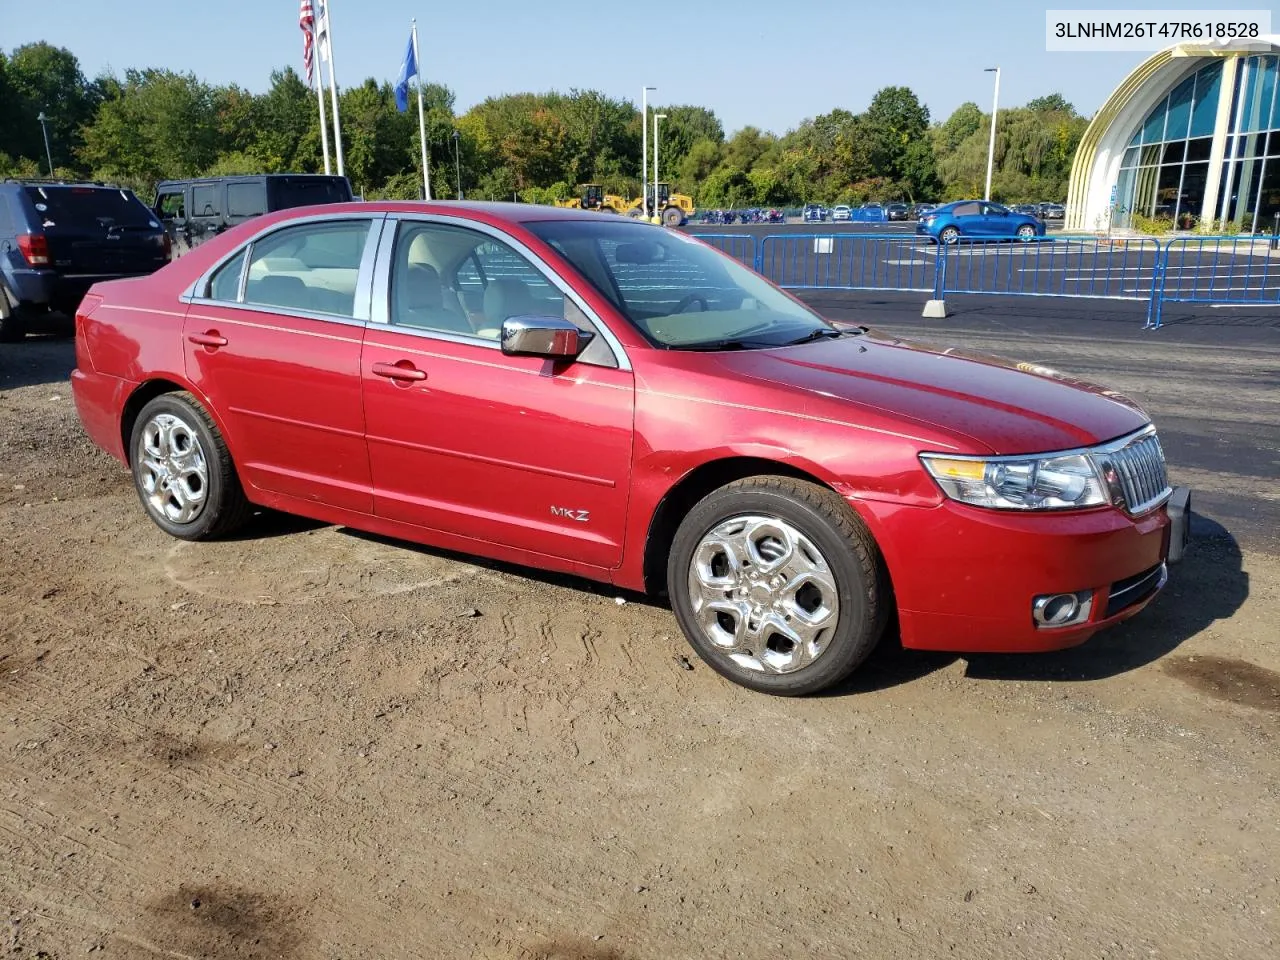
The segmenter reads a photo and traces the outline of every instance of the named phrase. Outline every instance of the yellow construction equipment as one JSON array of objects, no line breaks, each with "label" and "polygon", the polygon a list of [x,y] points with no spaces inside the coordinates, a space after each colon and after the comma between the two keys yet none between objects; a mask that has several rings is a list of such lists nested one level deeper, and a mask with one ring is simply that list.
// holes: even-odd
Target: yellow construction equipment
[{"label": "yellow construction equipment", "polygon": [[[685,224],[695,211],[692,198],[686,195],[672,192],[670,183],[660,181],[657,185],[658,191],[658,202],[656,208],[656,214],[662,224],[669,227],[675,227]],[[651,202],[653,191],[652,185],[646,184],[644,201],[638,198],[629,204],[626,211],[629,216],[651,219],[655,211]]]},{"label": "yellow construction equipment", "polygon": [[583,209],[618,214],[627,211],[629,204],[625,199],[617,195],[605,193],[602,184],[584,184],[579,186],[579,195],[568,199],[555,201],[555,205],[562,208]]}]

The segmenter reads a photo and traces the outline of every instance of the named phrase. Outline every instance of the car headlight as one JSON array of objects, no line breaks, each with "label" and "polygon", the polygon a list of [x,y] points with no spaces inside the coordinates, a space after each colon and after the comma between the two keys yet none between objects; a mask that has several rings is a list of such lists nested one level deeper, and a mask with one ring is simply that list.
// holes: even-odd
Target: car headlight
[{"label": "car headlight", "polygon": [[956,458],[923,453],[920,460],[946,495],[953,500],[980,507],[1016,510],[1046,510],[1090,507],[1110,503],[1102,481],[1090,458],[1083,454],[1043,457]]}]

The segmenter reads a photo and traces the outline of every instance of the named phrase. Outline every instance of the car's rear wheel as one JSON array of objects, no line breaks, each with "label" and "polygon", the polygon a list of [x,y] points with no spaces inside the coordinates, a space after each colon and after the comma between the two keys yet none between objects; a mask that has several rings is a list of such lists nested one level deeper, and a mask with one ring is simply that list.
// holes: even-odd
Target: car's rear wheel
[{"label": "car's rear wheel", "polygon": [[824,487],[790,477],[758,476],[737,481],[710,493],[689,512],[677,531],[668,560],[667,581],[672,605],[684,634],[701,658],[723,676],[748,688],[777,695],[808,695],[837,683],[864,661],[883,633],[889,609],[887,578],[879,552],[867,529],[838,495]]},{"label": "car's rear wheel", "polygon": [[1031,240],[1037,235],[1034,227],[1028,224],[1024,224],[1017,229],[1016,234],[1019,239],[1025,242]]},{"label": "car's rear wheel", "polygon": [[939,236],[939,241],[944,244],[948,245],[957,243],[960,237],[960,231],[954,226],[947,226],[940,231]]},{"label": "car's rear wheel", "polygon": [[27,327],[22,308],[10,294],[4,284],[0,281],[0,342],[16,342],[22,340],[25,336]]},{"label": "car's rear wheel", "polygon": [[241,486],[227,446],[208,413],[190,393],[180,392],[160,395],[144,405],[133,426],[130,444],[132,472],[138,494],[151,520],[171,535],[185,540],[207,540],[230,534],[248,519],[251,508]]}]

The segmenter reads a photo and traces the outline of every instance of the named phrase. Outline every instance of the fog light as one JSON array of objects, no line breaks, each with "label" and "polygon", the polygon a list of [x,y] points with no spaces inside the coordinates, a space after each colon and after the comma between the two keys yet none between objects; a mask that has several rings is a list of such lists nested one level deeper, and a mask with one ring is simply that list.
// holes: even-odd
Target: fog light
[{"label": "fog light", "polygon": [[1033,619],[1038,627],[1055,628],[1075,625],[1086,622],[1090,615],[1092,604],[1092,591],[1082,591],[1074,593],[1048,594],[1035,597],[1033,601]]}]

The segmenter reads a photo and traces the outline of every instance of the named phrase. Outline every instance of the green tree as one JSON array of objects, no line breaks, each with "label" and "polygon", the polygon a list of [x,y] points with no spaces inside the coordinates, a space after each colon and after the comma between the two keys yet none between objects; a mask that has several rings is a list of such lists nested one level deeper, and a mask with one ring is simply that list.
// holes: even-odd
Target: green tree
[{"label": "green tree", "polygon": [[77,58],[68,50],[39,41],[12,50],[4,67],[4,90],[0,97],[0,126],[7,146],[19,156],[45,161],[44,141],[38,115],[45,112],[50,151],[56,166],[71,166],[81,142],[80,128],[93,117],[98,101],[96,89],[86,82]]}]

